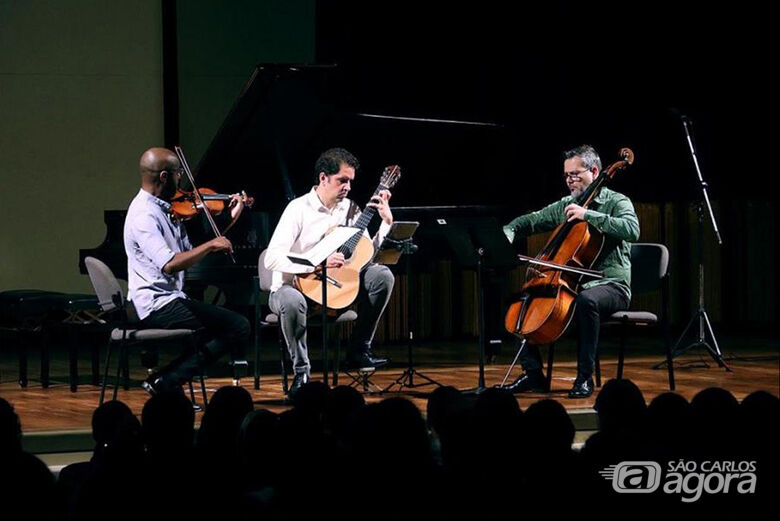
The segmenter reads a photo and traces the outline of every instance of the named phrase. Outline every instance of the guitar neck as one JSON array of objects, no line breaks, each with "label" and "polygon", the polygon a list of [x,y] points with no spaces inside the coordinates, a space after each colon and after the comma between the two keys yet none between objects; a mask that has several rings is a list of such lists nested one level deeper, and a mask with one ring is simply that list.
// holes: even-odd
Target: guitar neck
[{"label": "guitar neck", "polygon": [[[372,207],[366,207],[356,222],[356,223],[352,226],[361,230],[350,238],[339,250],[341,252],[346,254],[354,251],[364,231],[376,213],[376,208]],[[380,193],[380,191],[387,188],[381,184],[375,189],[372,198]]]},{"label": "guitar neck", "polygon": [[[354,226],[361,229],[361,230],[365,230],[372,219],[376,213],[376,208],[372,207],[365,207],[364,211],[361,214]],[[384,187],[380,184],[373,193],[372,198],[377,195]]]}]

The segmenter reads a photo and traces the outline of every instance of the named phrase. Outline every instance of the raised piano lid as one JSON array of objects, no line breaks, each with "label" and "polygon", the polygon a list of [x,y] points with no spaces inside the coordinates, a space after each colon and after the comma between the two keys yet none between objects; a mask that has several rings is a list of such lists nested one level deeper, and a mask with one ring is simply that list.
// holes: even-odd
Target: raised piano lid
[{"label": "raised piano lid", "polygon": [[308,148],[312,139],[336,117],[337,110],[333,92],[335,73],[335,66],[322,66],[279,64],[262,64],[257,66],[246,83],[221,126],[195,168],[196,181],[203,186],[218,186],[221,192],[246,191],[255,198],[254,210],[279,215],[289,200],[305,192],[312,183],[311,179],[302,179],[311,169],[311,165],[303,166],[309,155]]},{"label": "raised piano lid", "polygon": [[[405,175],[394,189],[393,204],[415,206],[446,205],[499,205],[517,202],[518,192],[513,189],[520,172],[513,132],[506,127],[453,121],[444,114],[404,114],[402,100],[379,99],[371,106],[354,106],[353,86],[345,83],[336,66],[322,65],[261,64],[254,71],[195,169],[198,182],[204,186],[219,185],[220,191],[243,189],[255,197],[255,211],[269,211],[271,230],[288,201],[309,191],[316,181],[313,167],[318,155],[327,148],[341,146],[353,152],[362,164],[350,197],[363,207],[375,187],[383,168],[389,164],[401,164]],[[495,190],[499,184],[508,190]]]}]

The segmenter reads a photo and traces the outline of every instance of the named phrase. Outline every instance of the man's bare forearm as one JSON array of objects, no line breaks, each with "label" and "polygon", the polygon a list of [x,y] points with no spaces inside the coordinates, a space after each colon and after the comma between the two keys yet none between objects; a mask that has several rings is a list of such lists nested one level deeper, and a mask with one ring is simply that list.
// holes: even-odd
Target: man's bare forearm
[{"label": "man's bare forearm", "polygon": [[206,242],[188,251],[176,253],[172,259],[163,267],[163,271],[167,274],[172,274],[190,268],[212,251],[212,246],[210,242]]}]

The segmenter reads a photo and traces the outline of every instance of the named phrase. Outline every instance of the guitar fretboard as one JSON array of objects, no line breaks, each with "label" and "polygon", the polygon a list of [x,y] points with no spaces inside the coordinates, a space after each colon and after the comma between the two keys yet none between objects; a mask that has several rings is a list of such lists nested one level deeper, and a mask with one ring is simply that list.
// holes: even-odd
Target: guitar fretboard
[{"label": "guitar fretboard", "polygon": [[[360,229],[360,231],[355,233],[347,242],[338,249],[338,252],[342,253],[345,258],[349,258],[356,247],[364,231],[376,213],[376,208],[367,206],[353,226]],[[372,198],[377,195],[383,190],[388,189],[388,187],[380,183],[373,193]]]}]

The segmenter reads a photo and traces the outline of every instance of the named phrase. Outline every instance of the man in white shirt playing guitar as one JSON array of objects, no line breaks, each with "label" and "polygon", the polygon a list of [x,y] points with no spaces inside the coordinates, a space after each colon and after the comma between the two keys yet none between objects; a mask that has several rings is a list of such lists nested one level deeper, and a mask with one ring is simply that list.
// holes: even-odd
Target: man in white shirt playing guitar
[{"label": "man in white shirt playing guitar", "polygon": [[[358,160],[349,152],[341,148],[333,148],[322,153],[315,165],[318,183],[310,192],[291,201],[284,211],[269,243],[265,258],[265,267],[273,272],[269,306],[280,318],[280,324],[293,364],[295,375],[290,392],[291,396],[309,379],[310,369],[306,340],[306,324],[308,305],[306,298],[299,288],[304,286],[296,281],[297,277],[319,280],[314,273],[320,269],[294,263],[287,258],[287,252],[304,253],[317,244],[331,228],[342,225],[368,224],[365,217],[360,221],[360,208],[347,197],[359,165]],[[371,263],[359,272],[358,318],[346,359],[351,368],[380,367],[388,361],[371,355],[371,344],[378,322],[391,295],[395,278],[386,266]],[[388,203],[392,193],[381,185],[366,207],[366,214],[377,212],[383,221],[373,241],[376,250],[393,224],[393,216]],[[338,251],[327,258],[328,275],[350,264],[357,253],[351,256]],[[333,286],[329,286],[328,303],[332,308],[330,293]]]}]

